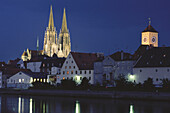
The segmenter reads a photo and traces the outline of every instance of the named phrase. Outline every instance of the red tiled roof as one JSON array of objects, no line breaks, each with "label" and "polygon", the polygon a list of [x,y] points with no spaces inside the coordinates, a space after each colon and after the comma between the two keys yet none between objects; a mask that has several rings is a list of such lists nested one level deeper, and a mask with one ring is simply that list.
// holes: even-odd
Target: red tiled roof
[{"label": "red tiled roof", "polygon": [[[117,61],[123,61],[132,60],[132,55],[130,53],[126,53],[122,51],[119,51],[109,56],[114,60]],[[121,53],[123,55],[121,60]]]},{"label": "red tiled roof", "polygon": [[94,62],[98,60],[99,58],[97,54],[98,53],[85,53],[75,52],[71,52],[71,54],[73,57],[77,65],[80,70],[93,70],[94,66]]},{"label": "red tiled roof", "polygon": [[144,31],[141,32],[157,32],[150,24],[147,28],[146,27]]}]

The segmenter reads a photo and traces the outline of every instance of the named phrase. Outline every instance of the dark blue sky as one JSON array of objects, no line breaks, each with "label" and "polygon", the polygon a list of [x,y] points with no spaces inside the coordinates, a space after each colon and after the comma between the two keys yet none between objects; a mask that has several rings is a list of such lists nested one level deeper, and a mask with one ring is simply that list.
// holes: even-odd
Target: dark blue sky
[{"label": "dark blue sky", "polygon": [[72,51],[89,52],[104,52],[106,55],[111,54],[119,50],[123,50],[132,53],[138,48],[140,44],[141,32],[147,27],[148,23],[148,18],[150,17],[152,21],[151,25],[159,32],[159,46],[165,45],[168,46],[170,45],[170,28],[169,30],[170,22],[170,0],[0,0],[0,61],[7,61],[21,56],[24,50],[28,48],[32,49],[36,49],[36,43],[37,35],[40,39],[40,50],[43,46],[43,42],[44,34],[45,30],[48,25],[48,21],[50,9],[50,5],[53,4],[54,22],[58,32],[58,34],[61,27],[62,19],[63,8],[66,7],[66,11],[68,26],[71,36]]}]

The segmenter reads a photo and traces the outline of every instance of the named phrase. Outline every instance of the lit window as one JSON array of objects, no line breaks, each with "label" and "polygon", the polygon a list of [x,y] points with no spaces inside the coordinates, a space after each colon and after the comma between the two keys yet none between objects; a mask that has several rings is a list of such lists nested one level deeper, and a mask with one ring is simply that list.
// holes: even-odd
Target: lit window
[{"label": "lit window", "polygon": [[45,78],[44,81],[45,82],[46,82]]},{"label": "lit window", "polygon": [[67,69],[67,66],[65,66],[65,69]]},{"label": "lit window", "polygon": [[19,79],[20,84],[21,83],[21,79]]},{"label": "lit window", "polygon": [[71,69],[71,66],[69,66],[69,69]]},{"label": "lit window", "polygon": [[42,82],[42,79],[40,79],[40,82]]},{"label": "lit window", "polygon": [[34,77],[34,82],[36,82],[36,79]]},{"label": "lit window", "polygon": [[22,82],[24,82],[24,79],[22,79]]},{"label": "lit window", "polygon": [[63,80],[65,80],[65,77],[63,77]]},{"label": "lit window", "polygon": [[36,80],[39,81],[39,78]]},{"label": "lit window", "polygon": [[67,74],[69,74],[69,71],[67,71]]}]

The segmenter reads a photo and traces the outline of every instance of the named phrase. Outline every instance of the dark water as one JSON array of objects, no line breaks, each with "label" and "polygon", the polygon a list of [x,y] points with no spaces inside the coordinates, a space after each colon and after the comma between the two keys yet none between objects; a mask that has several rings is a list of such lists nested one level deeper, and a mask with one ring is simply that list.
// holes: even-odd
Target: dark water
[{"label": "dark water", "polygon": [[74,98],[52,97],[34,96],[30,97],[26,96],[18,96],[0,95],[0,113],[170,113],[170,102],[147,101],[138,101],[122,100],[102,99],[90,99],[80,98],[82,99]]}]

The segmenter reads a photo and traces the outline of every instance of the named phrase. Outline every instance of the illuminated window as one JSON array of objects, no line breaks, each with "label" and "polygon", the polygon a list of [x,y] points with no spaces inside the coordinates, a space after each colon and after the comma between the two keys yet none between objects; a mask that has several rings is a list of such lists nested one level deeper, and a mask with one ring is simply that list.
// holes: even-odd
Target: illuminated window
[{"label": "illuminated window", "polygon": [[69,74],[69,71],[67,71],[67,74]]},{"label": "illuminated window", "polygon": [[19,79],[20,84],[21,83],[21,79]]},{"label": "illuminated window", "polygon": [[73,74],[73,70],[72,69],[71,74]]},{"label": "illuminated window", "polygon": [[42,82],[42,79],[40,79],[40,82]]},{"label": "illuminated window", "polygon": [[44,81],[45,82],[46,82],[45,78]]},{"label": "illuminated window", "polygon": [[65,69],[67,69],[67,66],[65,66]]},{"label": "illuminated window", "polygon": [[71,66],[69,66],[69,69],[71,69]]},{"label": "illuminated window", "polygon": [[34,83],[36,81],[35,77],[34,79]]},{"label": "illuminated window", "polygon": [[24,79],[22,79],[22,82],[24,82]]},{"label": "illuminated window", "polygon": [[39,78],[36,80],[39,81]]},{"label": "illuminated window", "polygon": [[63,80],[65,80],[65,77],[63,77]]}]

